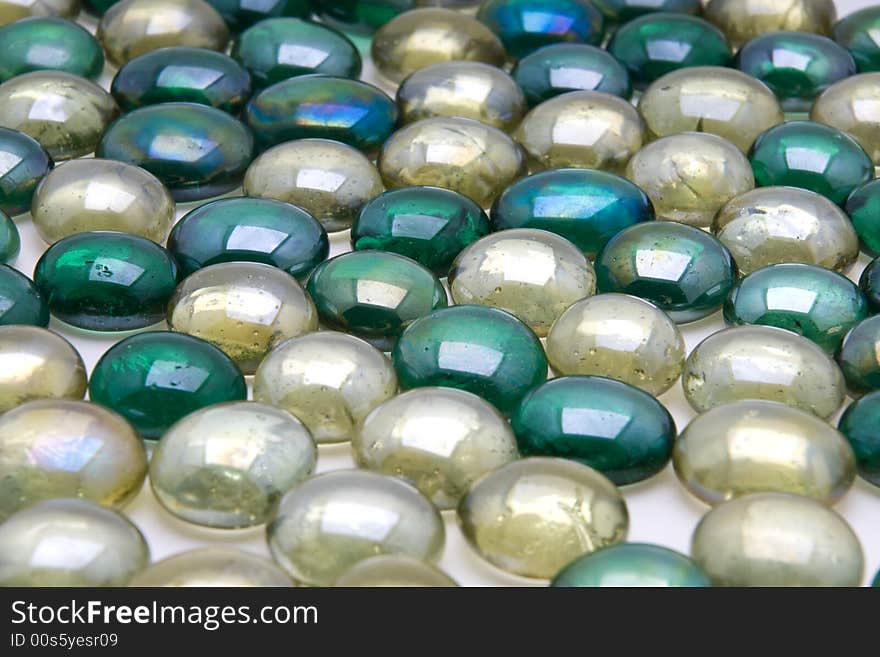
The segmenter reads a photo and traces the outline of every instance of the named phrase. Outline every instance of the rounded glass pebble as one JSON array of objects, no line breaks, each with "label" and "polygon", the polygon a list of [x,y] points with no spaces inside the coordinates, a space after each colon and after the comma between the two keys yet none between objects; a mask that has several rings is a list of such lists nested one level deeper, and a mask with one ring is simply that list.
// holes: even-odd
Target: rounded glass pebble
[{"label": "rounded glass pebble", "polygon": [[253,374],[267,353],[285,340],[316,330],[318,326],[318,315],[313,302],[295,278],[280,269],[259,263],[243,262],[228,262],[209,266],[194,272],[180,284],[168,302],[166,319],[170,329],[200,338],[216,346],[229,356],[245,374]]},{"label": "rounded glass pebble", "polygon": [[112,6],[122,0],[82,0],[82,7],[83,11],[95,16],[101,16]]},{"label": "rounded glass pebble", "polygon": [[61,400],[32,401],[5,412],[0,419],[0,520],[34,503],[55,498],[79,498],[117,509],[126,505],[141,491],[147,470],[147,456],[142,442],[129,424],[118,415],[98,405],[80,401]]},{"label": "rounded glass pebble", "polygon": [[859,286],[867,299],[871,309],[875,311],[880,310],[880,259],[875,258],[863,271],[859,280]]},{"label": "rounded glass pebble", "polygon": [[560,375],[593,375],[609,377],[637,387],[655,396],[660,395],[671,387],[681,374],[685,357],[685,344],[679,330],[670,318],[654,305],[636,297],[622,294],[602,294],[576,302],[564,312],[554,324],[548,336],[546,346],[548,359],[553,370]]},{"label": "rounded glass pebble", "polygon": [[624,23],[642,15],[657,12],[669,12],[695,15],[700,13],[702,8],[700,0],[591,0],[593,5],[600,10],[609,21]]},{"label": "rounded glass pebble", "polygon": [[294,582],[277,566],[269,560],[254,554],[222,546],[193,549],[178,553],[152,564],[135,576],[128,584],[132,587],[289,587],[294,586]]},{"label": "rounded glass pebble", "polygon": [[810,115],[811,120],[824,123],[845,132],[856,139],[871,157],[875,165],[880,164],[880,72],[860,74],[850,77],[831,86],[818,97],[812,108]]},{"label": "rounded glass pebble", "polygon": [[219,13],[232,32],[238,32],[245,29],[254,24],[269,18],[282,17],[292,17],[307,18],[311,12],[310,0],[260,0],[256,2],[252,0],[207,0]]},{"label": "rounded glass pebble", "polygon": [[880,420],[880,392],[875,391],[864,395],[853,403],[845,410],[838,423],[838,429],[845,437],[854,451],[858,473],[864,480],[880,488],[880,436],[876,429]]},{"label": "rounded glass pebble", "polygon": [[17,270],[5,264],[0,264],[0,326],[20,324],[46,327],[50,318],[48,305],[32,281]]},{"label": "rounded glass pebble", "polygon": [[14,222],[4,213],[0,210],[0,260],[4,263],[9,263],[14,261],[20,253],[21,243],[19,232]]},{"label": "rounded glass pebble", "polygon": [[515,461],[486,475],[475,483],[458,507],[458,518],[464,536],[481,557],[503,570],[525,577],[547,579],[554,577],[561,568],[576,558],[625,540],[629,523],[627,507],[617,488],[597,471],[584,465],[563,459],[533,457]]},{"label": "rounded glass pebble", "polygon": [[39,143],[31,137],[19,131],[0,127],[0,161],[8,163],[0,168],[0,211],[14,216],[30,211],[33,194],[38,184],[52,167],[52,160]]},{"label": "rounded glass pebble", "polygon": [[332,584],[353,565],[369,557],[386,554],[407,556],[428,561],[436,561],[442,552],[445,539],[445,529],[439,512],[415,488],[396,478],[360,470],[342,470],[323,474],[312,478],[292,490],[282,498],[277,515],[267,529],[269,548],[274,558],[292,577],[308,585],[325,586]]},{"label": "rounded glass pebble", "polygon": [[854,190],[846,200],[844,207],[847,214],[850,218],[860,241],[861,249],[869,255],[874,256],[880,255],[880,214],[880,181],[872,180]]},{"label": "rounded glass pebble", "polygon": [[186,335],[167,331],[153,331],[133,335],[112,346],[95,365],[89,383],[89,394],[92,401],[116,411],[131,422],[143,438],[155,441],[175,422],[188,414],[206,406],[226,401],[243,400],[247,395],[247,388],[243,374],[223,352],[203,340]]},{"label": "rounded glass pebble", "polygon": [[857,11],[853,12],[843,18],[834,25],[832,35],[836,42],[848,50],[854,59],[860,72],[867,72],[880,70],[880,46],[875,39],[876,31],[880,26],[880,7],[874,6],[869,6]]},{"label": "rounded glass pebble", "polygon": [[236,529],[265,523],[271,518],[281,497],[311,474],[316,464],[317,450],[314,440],[302,423],[286,411],[261,403],[242,401],[213,405],[185,416],[166,431],[154,449],[150,462],[150,483],[156,498],[167,511],[189,523],[223,529]]},{"label": "rounded glass pebble", "polygon": [[803,496],[781,493],[760,493],[732,500],[717,507],[704,516],[692,537],[691,556],[707,573],[715,586],[756,586],[769,587],[792,586],[860,586],[863,573],[863,553],[857,537],[843,518],[822,504]]},{"label": "rounded glass pebble", "polygon": [[397,394],[397,378],[391,363],[384,354],[366,342],[350,335],[333,331],[320,331],[287,341],[272,351],[262,362],[255,375],[253,391],[254,400],[280,407],[290,412],[303,422],[319,444],[344,442],[351,439],[357,425],[376,407]]},{"label": "rounded glass pebble", "polygon": [[837,16],[833,0],[791,0],[787,3],[776,0],[710,0],[704,9],[706,18],[723,30],[735,48],[753,38],[765,33],[783,30],[818,33],[826,35],[830,33]]},{"label": "rounded glass pebble", "polygon": [[0,49],[4,54],[0,67],[0,82],[24,73],[39,70],[58,70],[83,77],[94,79],[100,75],[104,66],[104,56],[101,46],[89,32],[72,21],[53,17],[35,17],[17,21],[0,28]]},{"label": "rounded glass pebble", "polygon": [[0,25],[11,23],[18,20],[34,16],[61,16],[67,18],[72,18],[79,12],[80,0],[0,0]]},{"label": "rounded glass pebble", "polygon": [[[424,0],[357,0],[353,1],[325,0],[312,0],[311,3],[314,11],[323,21],[356,32],[371,32],[380,27],[401,13],[413,8]],[[448,2],[457,0],[444,0]]]},{"label": "rounded glass pebble", "polygon": [[430,564],[414,558],[400,555],[381,555],[357,562],[335,581],[334,587],[458,587],[457,583],[446,574]]},{"label": "rounded glass pebble", "polygon": [[797,334],[779,328],[763,326],[742,326],[722,330],[706,338],[690,353],[685,366],[682,382],[686,399],[698,413],[734,401],[753,399],[781,402],[811,413],[826,420],[839,409],[846,397],[846,388],[840,368],[819,346]]},{"label": "rounded glass pebble", "polygon": [[851,397],[857,398],[866,393],[880,388],[880,315],[874,315],[858,323],[847,333],[838,352],[838,361],[845,377]]}]

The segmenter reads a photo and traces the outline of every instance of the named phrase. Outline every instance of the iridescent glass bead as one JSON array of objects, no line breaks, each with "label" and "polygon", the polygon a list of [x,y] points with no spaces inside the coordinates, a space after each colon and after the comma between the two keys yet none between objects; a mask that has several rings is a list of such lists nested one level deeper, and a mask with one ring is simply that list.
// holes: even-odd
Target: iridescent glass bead
[{"label": "iridescent glass bead", "polygon": [[838,428],[847,439],[855,454],[858,473],[863,479],[875,486],[880,486],[880,434],[877,429],[880,418],[880,392],[876,391],[867,394],[858,399],[845,410],[838,423]]},{"label": "iridescent glass bead", "polygon": [[[401,13],[411,9],[425,1],[419,0],[312,0],[313,11],[326,23],[357,32],[371,32],[380,27]],[[432,3],[438,0],[427,0]]]},{"label": "iridescent glass bead", "polygon": [[670,587],[693,588],[711,587],[711,583],[707,575],[690,559],[684,555],[664,547],[656,545],[633,543],[623,543],[608,547],[575,560],[560,571],[552,580],[550,587],[620,588],[624,587],[651,588]]},{"label": "iridescent glass bead", "polygon": [[851,220],[860,241],[860,245],[863,251],[872,256],[880,255],[880,181],[872,180],[854,190],[846,200],[844,207]]},{"label": "iridescent glass bead", "polygon": [[14,217],[30,210],[32,197],[37,185],[52,167],[52,160],[39,143],[31,137],[19,131],[0,127],[0,210]]},{"label": "iridescent glass bead", "polygon": [[827,124],[847,133],[856,139],[871,157],[875,165],[880,164],[880,72],[856,75],[836,83],[819,96],[812,108],[810,118],[815,121]]},{"label": "iridescent glass bead", "polygon": [[17,270],[5,264],[0,264],[0,325],[10,325],[21,324],[46,327],[50,318],[48,306],[39,291],[31,280]]},{"label": "iridescent glass bead", "polygon": [[880,258],[875,258],[862,272],[859,281],[859,285],[873,311],[880,311]]},{"label": "iridescent glass bead", "polygon": [[35,70],[58,70],[84,77],[94,79],[100,75],[104,66],[104,56],[100,45],[87,30],[71,21],[53,17],[36,17],[17,21],[0,28],[0,50],[5,54],[0,64],[0,81],[5,81],[17,75]]},{"label": "iridescent glass bead", "polygon": [[848,50],[853,57],[860,72],[866,72],[880,70],[880,45],[877,41],[877,31],[880,26],[880,7],[874,6],[869,6],[857,11],[853,12],[843,18],[834,25],[832,35],[835,41]]},{"label": "iridescent glass bead", "polygon": [[790,0],[783,2],[776,0],[710,0],[705,9],[705,17],[723,30],[734,47],[738,47],[747,41],[764,33],[782,30],[830,34],[837,15],[833,0]]},{"label": "iridescent glass bead", "polygon": [[207,0],[220,14],[232,32],[239,32],[258,22],[271,18],[282,17],[308,18],[311,13],[310,0],[248,0]]},{"label": "iridescent glass bead", "polygon": [[380,555],[360,561],[344,572],[334,583],[334,587],[395,587],[455,587],[459,585],[445,573],[429,563],[411,557],[400,555]]},{"label": "iridescent glass bead", "polygon": [[880,388],[880,315],[874,315],[858,323],[847,333],[842,343],[837,356],[851,396],[857,398],[866,393]]},{"label": "iridescent glass bead", "polygon": [[642,15],[657,12],[666,12],[696,15],[700,13],[702,8],[700,0],[591,0],[593,5],[600,10],[608,20],[618,23],[624,23]]},{"label": "iridescent glass bead", "polygon": [[21,245],[20,235],[16,226],[10,217],[0,210],[0,262],[9,263],[14,261],[20,253]]},{"label": "iridescent glass bead", "polygon": [[128,584],[132,587],[224,587],[290,587],[296,585],[283,571],[270,560],[251,553],[222,546],[200,548],[175,554],[152,564],[135,576]]},{"label": "iridescent glass bead", "polygon": [[0,0],[0,26],[25,18],[35,16],[59,16],[72,19],[80,10],[80,0]]}]

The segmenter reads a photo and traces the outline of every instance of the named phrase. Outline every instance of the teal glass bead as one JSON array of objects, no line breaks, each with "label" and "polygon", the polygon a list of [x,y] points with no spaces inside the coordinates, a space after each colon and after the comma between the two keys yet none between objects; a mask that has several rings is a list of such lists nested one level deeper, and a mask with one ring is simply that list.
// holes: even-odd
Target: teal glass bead
[{"label": "teal glass bead", "polygon": [[0,52],[4,52],[0,64],[0,83],[17,75],[38,70],[58,70],[95,80],[103,71],[104,55],[101,46],[89,32],[72,21],[53,17],[34,17],[13,22],[0,28]]},{"label": "teal glass bead", "polygon": [[354,250],[380,250],[399,254],[415,260],[441,277],[446,275],[455,257],[467,246],[489,233],[489,221],[483,209],[469,198],[453,191],[435,187],[415,186],[388,191],[368,202],[361,211],[351,231],[351,243]]},{"label": "teal glass bead", "polygon": [[325,230],[312,215],[295,205],[271,199],[240,197],[215,200],[192,210],[175,225],[168,239],[168,249],[178,261],[183,278],[204,267],[225,262],[242,261],[262,263],[279,268],[300,279],[306,277],[316,265],[326,259],[329,251],[329,241]]},{"label": "teal glass bead", "polygon": [[249,0],[206,0],[218,11],[232,32],[239,32],[264,19],[279,17],[288,17],[307,18],[311,11],[309,0]]},{"label": "teal glass bead", "polygon": [[20,251],[21,243],[18,230],[14,222],[4,212],[0,211],[0,262],[8,263],[14,261],[17,257]]},{"label": "teal glass bead", "polygon": [[5,264],[0,264],[0,325],[24,324],[44,327],[48,326],[50,318],[49,308],[39,291],[30,279],[15,269]]},{"label": "teal glass bead", "polygon": [[232,49],[232,57],[242,64],[251,74],[255,88],[259,89],[296,76],[315,74],[357,79],[361,73],[362,63],[361,57],[354,44],[344,35],[329,27],[296,18],[275,18],[260,22],[244,31],[235,42]]},{"label": "teal glass bead", "polygon": [[122,0],[83,0],[83,8],[90,13],[100,16],[104,14],[108,9]]},{"label": "teal glass bead", "polygon": [[700,0],[591,0],[593,5],[605,16],[608,21],[619,23],[625,23],[640,16],[656,12],[665,12],[698,15],[702,8]]},{"label": "teal glass bead", "polygon": [[880,180],[872,180],[854,190],[847,199],[844,208],[851,220],[859,239],[862,251],[872,256],[880,256]]},{"label": "teal glass bead", "polygon": [[165,308],[178,283],[178,267],[173,257],[167,250],[148,239],[127,233],[107,231],[92,231],[71,235],[53,244],[37,262],[34,272],[34,281],[55,317],[76,327],[98,331],[121,331],[143,328],[162,321],[165,316]]},{"label": "teal glass bead", "polygon": [[859,286],[866,298],[871,308],[875,313],[880,311],[880,258],[875,258],[863,271],[859,280]]},{"label": "teal glass bead", "polygon": [[131,423],[143,438],[157,440],[174,422],[197,410],[217,403],[247,399],[247,389],[244,376],[231,359],[220,350],[204,340],[184,334],[166,331],[151,331],[130,336],[110,348],[96,364],[89,382],[89,399],[119,413]]},{"label": "teal glass bead", "polygon": [[831,270],[814,265],[795,263],[785,263],[764,267],[750,274],[736,284],[724,302],[724,319],[731,324],[756,324],[781,328],[797,333],[813,341],[833,356],[849,329],[869,315],[868,301],[858,287],[847,278]]},{"label": "teal glass bead", "polygon": [[541,342],[527,326],[506,311],[484,306],[461,305],[438,310],[413,322],[401,335],[391,354],[402,389],[431,386],[453,387],[474,393],[496,406],[503,413],[512,413],[530,389],[544,382],[547,377],[547,362]]},{"label": "teal glass bead", "polygon": [[495,202],[490,212],[490,224],[493,231],[515,228],[533,228],[545,230],[561,235],[576,245],[590,258],[594,258],[611,238],[626,227],[655,218],[653,206],[646,194],[637,186],[618,175],[593,169],[557,169],[543,172],[521,179],[509,187]]},{"label": "teal glass bead", "polygon": [[702,319],[719,309],[736,279],[736,268],[729,251],[714,237],[701,229],[675,222],[653,221],[635,224],[621,231],[606,244],[595,262],[598,291],[602,293],[615,292],[633,295],[651,302],[667,313],[675,323],[685,323]]},{"label": "teal glass bead", "polygon": [[192,201],[217,196],[239,186],[253,156],[253,138],[246,126],[221,110],[193,103],[164,103],[134,110],[119,119],[106,130],[97,150],[96,157],[117,160],[140,166],[156,176],[168,187],[177,202]]},{"label": "teal glass bead", "polygon": [[608,46],[608,51],[625,65],[635,86],[642,89],[658,78],[674,70],[695,66],[727,66],[733,57],[729,44],[721,31],[706,21],[696,17],[682,14],[663,13],[645,15],[625,24],[616,31]]},{"label": "teal glass bead", "polygon": [[0,211],[15,216],[29,211],[36,187],[54,165],[48,154],[36,140],[26,134],[12,129],[0,127]]},{"label": "teal glass bead", "polygon": [[499,36],[509,55],[514,58],[521,58],[543,46],[561,42],[584,42],[599,45],[604,35],[604,21],[601,13],[587,0],[488,0],[480,6],[476,17]]},{"label": "teal glass bead", "polygon": [[846,437],[855,454],[857,471],[863,479],[876,486],[880,487],[880,432],[876,431],[880,423],[880,390],[865,395],[848,406],[840,418],[838,424],[839,431]]},{"label": "teal glass bead", "polygon": [[869,392],[880,388],[880,315],[874,315],[863,320],[854,326],[845,336],[837,355],[838,362],[846,380],[847,386],[851,397],[857,398]]},{"label": "teal glass bead", "polygon": [[144,106],[170,102],[188,102],[211,106],[236,115],[251,95],[251,79],[247,71],[227,55],[212,50],[180,46],[157,49],[138,56],[130,60],[120,68],[112,82],[111,93],[125,112]]},{"label": "teal glass bead", "polygon": [[371,32],[382,26],[399,14],[423,4],[418,0],[311,0],[314,11],[323,21],[350,30],[361,32]]},{"label": "teal glass bead", "polygon": [[831,85],[856,73],[856,63],[847,50],[827,37],[805,32],[780,31],[761,35],[746,43],[737,54],[736,68],[766,84],[777,97],[786,111],[809,111],[815,99]]},{"label": "teal glass bead", "polygon": [[448,305],[446,293],[437,277],[430,271],[413,260],[393,253],[370,250],[343,254],[318,265],[310,276],[306,288],[315,303],[322,324],[330,328],[339,329],[365,339],[379,348],[387,351],[405,328],[415,320]]},{"label": "teal glass bead", "polygon": [[811,121],[790,121],[768,129],[757,138],[749,154],[757,185],[761,187],[782,186],[802,188],[821,194],[837,204],[843,204],[854,189],[874,177],[874,166],[870,157],[856,140],[844,132],[825,124]]},{"label": "teal glass bead", "polygon": [[512,416],[511,423],[522,456],[550,456],[576,460],[601,472],[617,485],[631,484],[652,476],[664,469],[670,458],[676,434],[675,422],[664,406],[648,393],[626,383],[598,376],[565,376],[548,381],[528,393]]},{"label": "teal glass bead", "polygon": [[245,113],[246,121],[253,131],[259,148],[263,150],[282,142],[306,138],[324,138],[345,143],[368,153],[377,151],[394,130],[397,117],[397,110],[394,101],[378,88],[363,82],[343,78],[314,75],[293,78],[279,82],[263,90],[248,103]]},{"label": "teal glass bead", "polygon": [[860,72],[880,71],[880,45],[876,36],[877,32],[880,27],[880,6],[872,6],[852,13],[838,21],[834,26],[832,32],[833,39],[849,51],[852,55]]},{"label": "teal glass bead", "polygon": [[700,588],[713,586],[707,574],[687,556],[661,546],[646,544],[624,543],[611,546],[579,558],[564,568],[550,583],[550,587],[640,587],[667,587]]}]

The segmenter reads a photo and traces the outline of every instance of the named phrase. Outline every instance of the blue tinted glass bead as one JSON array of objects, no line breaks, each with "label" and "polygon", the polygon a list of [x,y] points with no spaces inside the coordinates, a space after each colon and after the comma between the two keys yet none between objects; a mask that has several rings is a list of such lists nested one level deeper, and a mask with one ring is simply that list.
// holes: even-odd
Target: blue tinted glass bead
[{"label": "blue tinted glass bead", "polygon": [[307,18],[311,11],[310,0],[207,0],[220,14],[232,32],[239,32],[264,19],[279,17],[290,17]]},{"label": "blue tinted glass bead", "polygon": [[854,190],[846,200],[845,209],[851,220],[859,239],[863,251],[872,256],[880,255],[880,180],[872,180]]},{"label": "blue tinted glass bead", "polygon": [[0,268],[0,325],[22,324],[46,327],[50,318],[48,306],[39,291],[31,280],[24,275],[8,265],[2,264]]},{"label": "blue tinted glass bead", "polygon": [[550,587],[678,587],[693,588],[712,587],[711,581],[702,569],[686,556],[664,547],[646,544],[625,543],[608,547],[580,558],[563,568],[551,582]]},{"label": "blue tinted glass bead", "polygon": [[17,257],[20,251],[21,243],[18,230],[14,222],[4,212],[0,211],[0,262],[8,263],[14,261]]},{"label": "blue tinted glass bead", "polygon": [[875,312],[880,311],[880,258],[875,258],[863,271],[860,278],[859,283],[860,288],[866,297],[871,308]]},{"label": "blue tinted glass bead", "polygon": [[862,321],[852,328],[845,337],[838,353],[838,361],[843,372],[851,396],[857,398],[866,393],[880,388],[880,315],[875,315]]},{"label": "blue tinted glass bead", "polygon": [[860,72],[880,71],[880,45],[876,36],[877,31],[880,26],[880,6],[871,6],[850,14],[836,23],[832,33],[834,40],[848,50],[854,58]]},{"label": "blue tinted glass bead", "polygon": [[0,28],[0,50],[3,54],[0,64],[0,82],[20,74],[38,70],[58,70],[84,77],[94,79],[100,75],[104,66],[104,55],[101,46],[89,32],[72,21],[53,17],[35,17],[17,21]]},{"label": "blue tinted glass bead", "polygon": [[[856,466],[859,474],[862,478],[876,486],[880,486],[880,433],[876,430],[880,422],[880,390],[867,394],[854,402],[845,410],[838,423],[838,429],[847,439],[853,449],[856,459]],[[880,585],[875,579],[875,586]]]},{"label": "blue tinted glass bead", "polygon": [[49,171],[53,164],[51,158],[37,141],[24,133],[11,129],[0,127],[0,210],[12,216],[30,211],[32,196],[38,184]]}]

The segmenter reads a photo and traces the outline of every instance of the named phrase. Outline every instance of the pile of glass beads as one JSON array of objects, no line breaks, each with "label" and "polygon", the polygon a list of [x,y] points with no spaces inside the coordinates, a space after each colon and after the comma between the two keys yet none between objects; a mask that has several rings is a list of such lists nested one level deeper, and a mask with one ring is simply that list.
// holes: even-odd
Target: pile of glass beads
[{"label": "pile of glass beads", "polygon": [[[0,409],[0,586],[452,586],[476,583],[565,586],[859,586],[871,580],[880,558],[880,313],[880,156],[880,6],[823,0],[274,0],[0,0],[0,260]],[[688,533],[689,548],[663,534],[664,524]]]}]

